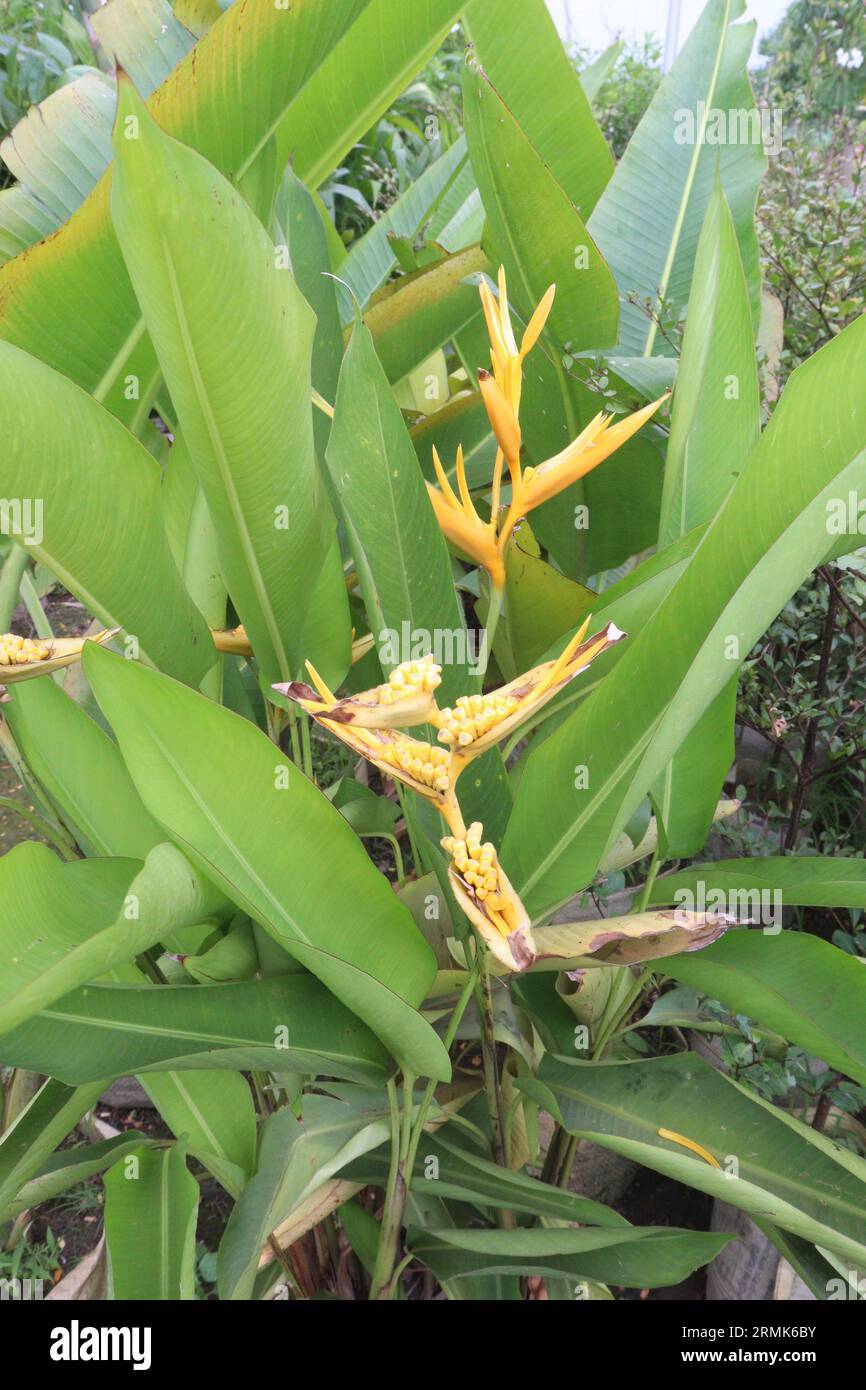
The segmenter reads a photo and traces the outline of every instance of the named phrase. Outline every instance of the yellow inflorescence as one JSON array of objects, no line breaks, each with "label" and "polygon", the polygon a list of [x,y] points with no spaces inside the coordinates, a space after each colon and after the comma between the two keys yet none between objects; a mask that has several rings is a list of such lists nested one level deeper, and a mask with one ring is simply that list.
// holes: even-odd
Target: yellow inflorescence
[{"label": "yellow inflorescence", "polygon": [[447,792],[450,784],[448,771],[449,755],[445,750],[421,741],[405,737],[383,746],[376,756],[383,762],[399,768],[416,780],[438,792]]},{"label": "yellow inflorescence", "polygon": [[429,661],[419,660],[402,663],[391,672],[387,683],[379,686],[376,691],[377,703],[385,706],[393,704],[409,696],[424,693],[432,693],[441,684],[441,667]]},{"label": "yellow inflorescence", "polygon": [[44,643],[10,633],[0,635],[0,666],[21,665],[29,664],[48,659],[50,655],[50,647]]},{"label": "yellow inflorescence", "polygon": [[441,845],[451,856],[455,867],[460,876],[471,888],[476,899],[495,911],[504,905],[500,889],[499,870],[495,847],[489,842],[481,843],[482,824],[477,821],[470,825],[465,838],[449,836],[442,839]]},{"label": "yellow inflorescence", "polygon": [[439,741],[454,746],[459,750],[466,748],[514,713],[520,702],[515,696],[494,692],[487,695],[461,696],[454,707],[441,710],[441,725],[438,735]]}]

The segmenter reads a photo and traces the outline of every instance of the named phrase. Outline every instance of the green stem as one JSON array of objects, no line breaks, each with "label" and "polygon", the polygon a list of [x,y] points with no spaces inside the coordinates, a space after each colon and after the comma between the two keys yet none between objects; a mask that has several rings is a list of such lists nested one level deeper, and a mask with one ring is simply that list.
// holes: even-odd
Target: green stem
[{"label": "green stem", "polygon": [[20,584],[29,562],[29,556],[25,548],[17,544],[12,543],[0,576],[0,633],[9,631],[13,615],[19,599]]},{"label": "green stem", "polygon": [[[475,990],[481,1023],[482,1053],[485,1087],[492,1138],[492,1149],[494,1160],[500,1167],[507,1168],[501,1091],[496,1049],[491,979],[486,948],[480,945],[481,963],[479,980]],[[506,1229],[514,1226],[514,1212],[499,1208],[498,1215],[500,1227]]]},{"label": "green stem", "polygon": [[46,820],[13,798],[0,795],[0,807],[9,809],[33,826],[37,833],[50,842],[67,861],[72,862],[78,857],[67,843],[60,836],[56,827],[52,827]]},{"label": "green stem", "polygon": [[[370,1293],[370,1300],[385,1300],[393,1298],[399,1276],[406,1264],[406,1260],[395,1270],[406,1200],[411,1184],[420,1138],[423,1132],[436,1084],[433,1078],[428,1079],[422,1099],[413,1120],[413,1076],[404,1072],[402,1124],[397,1106],[396,1087],[392,1077],[388,1084],[391,1113],[391,1160],[386,1191],[385,1205]],[[443,1042],[447,1051],[452,1044],[458,1027],[476,982],[477,968],[472,968],[451,1017]]]},{"label": "green stem", "polygon": [[303,767],[305,774],[310,781],[315,781],[313,769],[312,749],[311,745],[310,718],[304,711],[300,716]]},{"label": "green stem", "polygon": [[660,858],[657,846],[653,853],[648,873],[635,907],[634,912],[639,913],[645,911],[650,897],[655,880],[662,862]]},{"label": "green stem", "polygon": [[370,1300],[386,1300],[390,1297],[406,1195],[405,1171],[401,1171],[402,1126],[395,1077],[390,1077],[387,1083],[387,1088],[391,1119],[391,1146],[390,1163],[385,1195],[385,1202],[369,1296]]}]

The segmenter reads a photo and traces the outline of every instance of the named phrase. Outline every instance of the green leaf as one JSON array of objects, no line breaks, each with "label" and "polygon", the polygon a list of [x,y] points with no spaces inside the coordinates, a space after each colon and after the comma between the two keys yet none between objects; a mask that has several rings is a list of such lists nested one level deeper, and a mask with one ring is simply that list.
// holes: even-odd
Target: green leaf
[{"label": "green leaf", "polygon": [[218,1285],[221,1299],[246,1299],[251,1296],[259,1255],[271,1232],[310,1194],[351,1159],[382,1142],[391,1128],[383,1092],[379,1108],[372,1108],[365,1092],[350,1104],[324,1096],[304,1096],[302,1122],[286,1107],[268,1118],[263,1129],[258,1170],[234,1208],[220,1244],[218,1262]]},{"label": "green leaf", "polygon": [[382,1081],[386,1058],[381,1043],[309,974],[299,974],[258,981],[205,986],[90,985],[65,996],[35,1018],[0,1038],[3,1063],[50,1074],[80,1085],[109,1071],[114,1075],[208,1069],[320,1072],[366,1081]]},{"label": "green leaf", "polygon": [[[134,428],[142,427],[158,385],[158,369],[111,224],[108,202],[111,174],[109,170],[80,209],[50,240],[34,246],[26,257],[18,257],[0,269],[0,337],[25,348],[95,394]],[[230,14],[213,26],[148,102],[166,131],[196,148],[227,177],[240,178],[265,146],[290,103],[365,4],[365,0],[332,0],[324,7],[317,3],[295,4],[284,10],[258,0],[238,0]],[[130,376],[138,381],[136,398],[127,395]]]},{"label": "green leaf", "polygon": [[436,970],[433,955],[385,879],[376,870],[346,822],[321,793],[250,722],[141,666],[111,657],[87,665],[88,678],[117,735],[128,769],[146,806],[197,865],[376,1032],[415,1073],[447,1079],[451,1068],[439,1038],[417,1012]]},{"label": "green leaf", "polygon": [[194,1298],[195,1235],[199,1196],[199,1186],[186,1167],[184,1147],[177,1143],[161,1150],[143,1147],[110,1170],[105,1179],[105,1225],[113,1299],[122,1301],[189,1300]]},{"label": "green leaf", "polygon": [[650,894],[650,903],[680,902],[680,891],[712,893],[722,893],[728,901],[748,908],[756,902],[755,893],[778,891],[783,904],[789,906],[826,906],[866,910],[866,861],[828,856],[791,856],[725,860],[695,865],[657,880]]},{"label": "green leaf", "polygon": [[459,1276],[481,1273],[520,1274],[554,1277],[564,1275],[579,1281],[589,1280],[640,1288],[656,1288],[679,1283],[697,1268],[711,1261],[733,1236],[654,1227],[625,1231],[554,1229],[518,1230],[423,1230],[411,1227],[407,1233],[407,1245],[414,1256],[428,1266],[442,1283]]},{"label": "green leaf", "polygon": [[467,64],[463,78],[464,118],[471,160],[489,222],[484,246],[492,245],[504,261],[511,280],[511,292],[527,316],[552,282],[558,287],[544,336],[561,347],[569,341],[576,350],[615,342],[618,318],[616,284],[573,202],[545,164],[480,68]]},{"label": "green leaf", "polygon": [[760,277],[754,219],[755,194],[766,167],[759,119],[746,69],[755,33],[754,23],[732,23],[744,12],[744,0],[709,0],[673,65],[661,83],[590,219],[590,230],[615,275],[623,303],[619,342],[622,353],[634,354],[670,351],[657,336],[656,326],[638,306],[625,301],[631,293],[656,305],[660,291],[675,312],[685,307],[693,280],[695,250],[718,166],[731,209],[744,264],[754,324],[758,324]]},{"label": "green leaf", "polygon": [[[860,1263],[866,1251],[866,1163],[736,1084],[690,1052],[628,1063],[581,1063],[545,1055],[539,1073],[539,1082],[518,1081],[520,1088],[536,1093],[570,1132],[719,1198]],[[716,1167],[687,1147],[658,1133],[663,1129],[702,1147],[723,1167]]]},{"label": "green leaf", "polygon": [[[521,1172],[505,1169],[469,1149],[450,1141],[440,1132],[435,1135],[424,1134],[413,1177],[413,1188],[419,1188],[429,1197],[466,1202],[496,1209],[504,1208],[553,1219],[603,1227],[625,1227],[629,1223],[611,1208],[585,1197],[541,1182]],[[385,1187],[388,1169],[388,1151],[384,1149],[355,1160],[339,1173],[344,1180]]]},{"label": "green leaf", "polygon": [[[760,394],[748,294],[736,232],[717,172],[698,244],[671,418],[659,528],[660,549],[694,528],[712,520],[737,476],[739,462],[750,454],[760,435]],[[733,759],[737,683],[734,678],[719,695],[665,770],[654,793],[667,858],[692,856],[704,846],[719,794]]]},{"label": "green leaf", "polygon": [[[546,912],[589,882],[602,856],[693,727],[732,676],[732,638],[741,662],[804,577],[829,553],[828,506],[866,482],[866,421],[853,405],[866,392],[866,318],[860,318],[792,375],[769,425],[714,522],[703,535],[680,577],[595,691],[529,759],[519,787],[502,854],[507,874],[533,914]],[[588,768],[588,786],[575,789],[572,768]]]},{"label": "green leaf", "polygon": [[[322,564],[328,529],[328,510],[315,462],[310,401],[310,360],[316,320],[257,218],[231,185],[203,158],[162,133],[127,80],[121,79],[115,135],[116,167],[111,198],[113,223],[214,525],[224,579],[268,681],[291,679],[302,665],[301,634],[306,598]],[[201,236],[189,238],[190,216],[201,226]]]},{"label": "green leaf", "polygon": [[486,254],[477,246],[472,246],[400,277],[384,287],[373,299],[363,318],[374,339],[377,353],[390,383],[399,383],[480,313],[480,304],[474,278],[479,272],[489,268]]},{"label": "green leaf", "polygon": [[456,0],[416,0],[396,13],[393,0],[367,0],[352,26],[332,48],[324,62],[297,94],[277,127],[277,161],[280,168],[292,156],[295,172],[311,188],[317,188],[426,64],[458,17],[463,5]]},{"label": "green leaf", "polygon": [[9,508],[8,527],[106,627],[122,626],[151,661],[182,679],[197,683],[215,659],[207,628],[185,591],[166,542],[159,499],[159,465],[118,422],[77,387],[36,359],[6,343],[0,343],[0,363],[4,384],[0,407],[0,429],[6,442],[0,462],[0,488],[5,499],[39,499],[40,507],[28,521],[26,508]]},{"label": "green leaf", "polygon": [[235,1071],[174,1071],[146,1073],[140,1077],[141,1083],[155,1105],[161,1117],[178,1139],[182,1139],[191,1154],[208,1168],[232,1196],[237,1198],[255,1169],[257,1136],[256,1113],[252,1093],[246,1077]]},{"label": "green leaf", "polygon": [[52,680],[39,679],[19,683],[4,712],[26,764],[70,824],[80,844],[91,855],[117,856],[143,859],[165,836],[147,811],[133,785],[116,744],[90,716]]},{"label": "green leaf", "polygon": [[139,90],[147,97],[158,87],[193,47],[195,37],[176,16],[168,0],[112,0],[93,14],[93,27],[107,54],[130,75]]},{"label": "green leaf", "polygon": [[[592,210],[614,170],[614,160],[593,115],[584,87],[565,51],[544,0],[500,0],[493,6],[485,0],[475,0],[467,6],[464,20],[479,63],[535,149],[584,219]],[[522,202],[513,206],[515,221],[525,216]]]},{"label": "green leaf", "polygon": [[11,1207],[22,1188],[39,1173],[53,1151],[66,1137],[82,1117],[95,1104],[106,1085],[105,1078],[85,1086],[71,1087],[53,1079],[46,1080],[29,1103],[0,1137],[0,1215],[5,1221],[12,1213]]},{"label": "green leaf", "polygon": [[674,959],[662,966],[666,973],[724,1004],[734,1014],[745,1015],[826,1061],[828,1065],[866,1087],[866,1038],[862,1024],[866,1011],[866,971],[857,959],[814,936],[787,931],[777,935],[756,931],[735,931],[697,955]]},{"label": "green leaf", "polygon": [[0,860],[0,1032],[6,1033],[75,987],[135,957],[158,941],[163,933],[204,920],[223,904],[221,894],[170,844],[160,844],[150,852],[144,865],[129,859],[96,859],[62,863],[45,845],[25,841]]}]

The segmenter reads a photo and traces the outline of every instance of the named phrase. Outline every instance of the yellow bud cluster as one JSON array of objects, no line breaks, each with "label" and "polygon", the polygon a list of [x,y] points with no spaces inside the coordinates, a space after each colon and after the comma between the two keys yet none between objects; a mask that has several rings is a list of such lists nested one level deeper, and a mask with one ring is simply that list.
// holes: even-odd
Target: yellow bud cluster
[{"label": "yellow bud cluster", "polygon": [[470,825],[465,838],[449,836],[442,839],[442,847],[451,855],[455,868],[464,882],[470,886],[476,899],[491,909],[498,910],[503,906],[498,863],[495,848],[490,842],[481,843],[482,824],[477,821]]},{"label": "yellow bud cluster", "polygon": [[448,708],[441,710],[441,725],[438,736],[440,742],[456,746],[458,750],[467,747],[509,717],[518,707],[520,702],[515,696],[493,692],[486,695],[461,696],[453,709]]},{"label": "yellow bud cluster", "polygon": [[10,633],[0,635],[0,666],[24,665],[48,659],[50,655],[50,647],[44,643]]},{"label": "yellow bud cluster", "polygon": [[391,705],[409,696],[424,693],[433,693],[441,682],[441,667],[428,660],[419,660],[402,663],[391,672],[387,683],[379,686],[376,691],[377,703],[384,706]]},{"label": "yellow bud cluster", "polygon": [[448,768],[449,755],[445,750],[421,741],[406,737],[399,738],[383,747],[378,756],[381,761],[401,770],[418,781],[438,792],[447,792],[450,784]]}]

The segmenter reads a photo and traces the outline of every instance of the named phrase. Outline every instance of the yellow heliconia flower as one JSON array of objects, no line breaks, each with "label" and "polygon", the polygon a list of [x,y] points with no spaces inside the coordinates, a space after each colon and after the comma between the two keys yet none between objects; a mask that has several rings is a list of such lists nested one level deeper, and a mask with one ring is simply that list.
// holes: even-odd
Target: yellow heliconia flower
[{"label": "yellow heliconia flower", "polygon": [[0,680],[5,685],[47,674],[72,664],[79,660],[86,640],[101,643],[111,639],[120,630],[116,628],[100,632],[92,637],[31,639],[12,633],[0,634]]},{"label": "yellow heliconia flower", "polygon": [[[523,517],[599,465],[644,425],[669,394],[613,424],[614,417],[598,414],[569,446],[537,467],[522,470],[520,460],[522,438],[519,417],[524,359],[540,337],[554,300],[555,286],[549,288],[533,313],[518,348],[510,317],[504,268],[500,267],[498,278],[498,301],[486,281],[481,283],[480,293],[491,346],[492,374],[482,369],[478,374],[479,387],[498,446],[491,489],[490,519],[480,518],[468,488],[462,449],[458,449],[456,469],[457,493],[452,486],[435,448],[432,455],[439,487],[427,483],[428,493],[442,532],[459,549],[488,571],[493,587],[501,591],[505,582],[504,550],[517,522]],[[511,484],[511,501],[504,517],[500,519],[500,501],[503,467],[507,463]]]},{"label": "yellow heliconia flower", "polygon": [[374,764],[386,775],[400,781],[432,802],[451,828],[461,829],[463,823],[454,793],[451,754],[444,748],[404,734],[401,729],[409,725],[423,723],[438,715],[433,694],[442,673],[430,658],[405,663],[392,674],[399,677],[359,696],[340,700],[332,693],[311,664],[305,664],[316,689],[301,682],[276,684],[274,688],[292,700],[354,751]]},{"label": "yellow heliconia flower", "polygon": [[584,642],[590,619],[587,619],[556,660],[543,663],[489,694],[460,697],[453,708],[441,709],[438,716],[438,740],[452,748],[454,756],[453,777],[454,782],[468,762],[508,736],[532,714],[548,702],[567,684],[588,667],[594,659],[626,635],[612,623]]},{"label": "yellow heliconia flower", "polygon": [[458,905],[479,932],[488,948],[510,971],[522,970],[532,963],[536,955],[528,914],[499,863],[495,848],[490,842],[482,842],[483,828],[481,822],[473,822],[465,833],[443,837],[441,844],[450,856],[449,881]]}]

